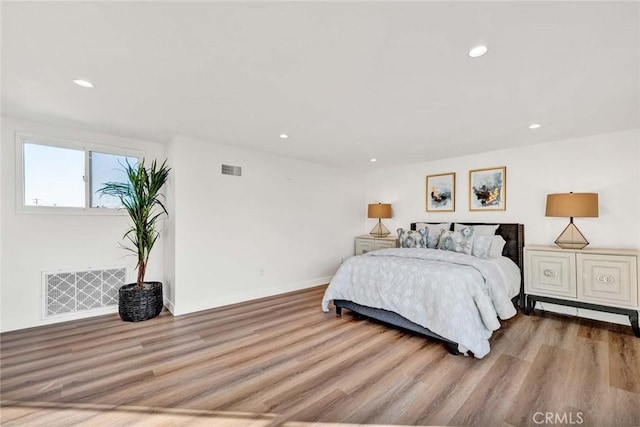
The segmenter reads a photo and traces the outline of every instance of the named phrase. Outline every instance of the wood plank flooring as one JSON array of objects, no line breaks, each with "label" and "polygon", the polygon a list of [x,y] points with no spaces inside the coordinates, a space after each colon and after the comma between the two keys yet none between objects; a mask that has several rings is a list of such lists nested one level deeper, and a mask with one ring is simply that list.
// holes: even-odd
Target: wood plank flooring
[{"label": "wood plank flooring", "polygon": [[155,320],[127,324],[114,315],[0,334],[0,421],[2,425],[66,426],[71,425],[150,425],[306,426],[315,424],[527,426],[537,424],[551,413],[555,425],[579,424],[589,426],[640,426],[640,339],[634,337],[628,327],[537,312],[530,316],[519,315],[503,324],[491,339],[491,353],[482,360],[449,355],[444,345],[367,320],[358,320],[347,311],[340,319],[319,309],[325,286],[173,318],[166,310]]}]

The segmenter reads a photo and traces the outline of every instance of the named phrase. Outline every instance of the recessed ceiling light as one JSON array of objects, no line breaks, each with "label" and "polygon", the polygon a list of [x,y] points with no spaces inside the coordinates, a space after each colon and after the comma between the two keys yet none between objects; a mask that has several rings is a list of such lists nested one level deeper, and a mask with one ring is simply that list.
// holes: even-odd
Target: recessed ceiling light
[{"label": "recessed ceiling light", "polygon": [[286,134],[281,134],[278,136],[282,139],[287,139],[290,137]]},{"label": "recessed ceiling light", "polygon": [[537,123],[534,123],[529,126],[529,129],[537,129],[541,127],[541,124]]},{"label": "recessed ceiling light", "polygon": [[91,82],[84,80],[80,79],[76,79],[72,82],[79,86],[86,88],[93,88],[94,86]]},{"label": "recessed ceiling light", "polygon": [[487,53],[488,49],[486,46],[482,45],[473,48],[469,51],[468,55],[473,58],[479,57],[482,56]]},{"label": "recessed ceiling light", "polygon": [[372,158],[371,157],[370,162],[375,162],[378,160],[376,158]]}]

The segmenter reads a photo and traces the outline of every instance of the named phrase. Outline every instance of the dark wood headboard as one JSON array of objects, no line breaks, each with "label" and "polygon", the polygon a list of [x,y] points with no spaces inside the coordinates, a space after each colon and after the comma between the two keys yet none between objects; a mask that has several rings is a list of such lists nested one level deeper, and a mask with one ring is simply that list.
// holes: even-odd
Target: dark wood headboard
[{"label": "dark wood headboard", "polygon": [[[485,223],[459,222],[459,224],[468,225],[499,225],[495,234],[501,236],[505,239],[506,243],[503,251],[503,255],[513,260],[519,266],[521,274],[521,283],[519,304],[521,308],[524,307],[524,234],[524,225],[515,223]],[[441,222],[430,222],[420,221],[421,223],[434,224],[438,224]],[[411,230],[416,230],[416,223],[411,223]],[[450,230],[453,230],[454,222],[451,222]]]}]

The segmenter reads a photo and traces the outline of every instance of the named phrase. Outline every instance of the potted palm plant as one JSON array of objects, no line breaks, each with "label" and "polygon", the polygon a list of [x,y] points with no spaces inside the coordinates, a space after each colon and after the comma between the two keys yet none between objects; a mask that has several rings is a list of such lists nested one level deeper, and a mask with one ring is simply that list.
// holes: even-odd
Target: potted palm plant
[{"label": "potted palm plant", "polygon": [[147,168],[144,159],[137,165],[132,165],[127,162],[125,168],[128,182],[107,182],[97,191],[101,194],[117,197],[130,216],[131,222],[130,227],[123,236],[130,245],[120,245],[125,249],[134,253],[137,257],[137,283],[126,284],[119,289],[119,314],[122,320],[136,322],[150,319],[159,315],[163,307],[162,282],[145,282],[145,275],[150,253],[159,236],[158,228],[161,217],[168,214],[163,202],[164,196],[160,191],[167,180],[170,169],[166,164],[166,159],[160,166],[155,159]]}]

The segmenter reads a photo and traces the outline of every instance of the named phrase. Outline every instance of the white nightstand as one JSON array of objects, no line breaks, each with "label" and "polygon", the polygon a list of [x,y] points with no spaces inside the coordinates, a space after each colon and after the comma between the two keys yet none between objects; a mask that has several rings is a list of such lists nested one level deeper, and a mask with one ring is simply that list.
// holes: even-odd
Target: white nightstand
[{"label": "white nightstand", "polygon": [[399,241],[397,237],[398,236],[376,237],[369,235],[363,235],[355,237],[355,255],[361,255],[365,253],[381,249],[391,248],[395,248],[399,247]]},{"label": "white nightstand", "polygon": [[525,314],[529,314],[534,307],[537,301],[611,313],[627,315],[636,336],[640,337],[638,314],[640,307],[640,293],[638,283],[638,271],[640,251],[619,249],[597,249],[591,248],[579,250],[563,249],[553,246],[541,246],[534,245],[525,247],[525,291],[527,300]]}]

